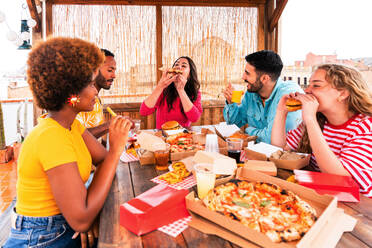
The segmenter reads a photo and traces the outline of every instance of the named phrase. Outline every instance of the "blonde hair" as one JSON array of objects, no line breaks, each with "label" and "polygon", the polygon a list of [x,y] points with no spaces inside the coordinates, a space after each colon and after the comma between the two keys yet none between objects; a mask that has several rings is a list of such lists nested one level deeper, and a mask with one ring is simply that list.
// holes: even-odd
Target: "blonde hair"
[{"label": "blonde hair", "polygon": [[[326,81],[332,85],[335,89],[340,90],[344,89],[348,91],[350,95],[346,99],[349,111],[358,114],[363,114],[368,116],[372,116],[372,93],[362,75],[357,69],[343,65],[335,64],[324,64],[317,67],[316,70],[324,70],[326,73],[325,77]],[[305,126],[303,135],[299,145],[298,151],[301,152],[311,153],[311,149],[308,134]],[[317,119],[322,131],[327,118],[321,113],[317,112]]]}]

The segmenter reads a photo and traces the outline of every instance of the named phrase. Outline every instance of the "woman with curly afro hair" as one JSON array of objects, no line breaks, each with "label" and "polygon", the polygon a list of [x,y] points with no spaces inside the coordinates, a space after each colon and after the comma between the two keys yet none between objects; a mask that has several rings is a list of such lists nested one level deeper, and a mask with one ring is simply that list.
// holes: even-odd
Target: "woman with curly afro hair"
[{"label": "woman with curly afro hair", "polygon": [[[27,79],[37,104],[41,108],[46,109],[47,113],[39,118],[39,122],[29,134],[23,144],[18,162],[17,199],[16,208],[13,213],[11,233],[4,247],[26,247],[30,246],[61,247],[81,246],[79,239],[71,239],[75,232],[83,233],[88,231],[102,207],[112,184],[119,158],[126,144],[131,125],[131,121],[121,116],[117,116],[112,120],[109,128],[110,138],[110,148],[108,152],[75,118],[80,111],[92,111],[97,95],[97,91],[94,85],[94,79],[97,74],[97,70],[104,60],[104,56],[98,47],[91,43],[75,38],[63,38],[59,37],[47,40],[36,45],[29,54],[28,63]],[[84,184],[89,178],[92,164],[98,165],[93,180],[87,190]],[[94,238],[88,232],[89,241]],[[83,234],[80,239],[87,238]]]}]

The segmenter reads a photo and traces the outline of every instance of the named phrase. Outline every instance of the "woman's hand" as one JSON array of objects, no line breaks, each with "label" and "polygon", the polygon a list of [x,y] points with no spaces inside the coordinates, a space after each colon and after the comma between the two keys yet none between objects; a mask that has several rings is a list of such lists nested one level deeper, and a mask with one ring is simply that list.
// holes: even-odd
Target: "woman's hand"
[{"label": "woman's hand", "polygon": [[80,233],[81,247],[82,248],[86,248],[93,247],[97,240],[99,236],[99,216],[98,216],[91,227],[88,231],[83,233],[75,232],[75,233],[72,238],[73,239],[75,239]]},{"label": "woman's hand", "polygon": [[179,92],[183,90],[184,90],[184,88],[187,82],[187,78],[181,74],[179,74],[176,76],[176,80],[174,82],[175,86],[177,91]]},{"label": "woman's hand", "polygon": [[112,148],[112,150],[117,152],[121,154],[125,147],[128,139],[128,134],[130,129],[132,125],[132,121],[125,117],[121,116],[117,116],[111,121],[109,129],[109,133],[110,151]]},{"label": "woman's hand", "polygon": [[177,75],[171,74],[173,73],[168,73],[168,70],[164,70],[162,74],[162,76],[157,85],[157,87],[163,90],[167,87],[174,81],[176,80]]},{"label": "woman's hand", "polygon": [[231,102],[232,94],[233,89],[231,83],[229,83],[225,89],[223,91],[224,96],[227,101],[230,105]]},{"label": "woman's hand", "polygon": [[315,97],[311,94],[301,94],[297,93],[295,98],[300,101],[301,101],[302,105],[302,118],[306,125],[309,121],[316,121],[316,114],[318,110],[319,104],[319,103]]}]

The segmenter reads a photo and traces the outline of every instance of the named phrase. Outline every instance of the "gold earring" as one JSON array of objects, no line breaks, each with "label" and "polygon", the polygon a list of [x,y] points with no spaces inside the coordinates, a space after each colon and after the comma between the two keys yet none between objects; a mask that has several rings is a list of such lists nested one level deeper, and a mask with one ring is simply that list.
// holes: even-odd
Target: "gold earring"
[{"label": "gold earring", "polygon": [[68,98],[67,102],[68,104],[73,106],[73,107],[77,106],[75,105],[80,102],[80,98],[79,95],[70,95],[72,96]]}]

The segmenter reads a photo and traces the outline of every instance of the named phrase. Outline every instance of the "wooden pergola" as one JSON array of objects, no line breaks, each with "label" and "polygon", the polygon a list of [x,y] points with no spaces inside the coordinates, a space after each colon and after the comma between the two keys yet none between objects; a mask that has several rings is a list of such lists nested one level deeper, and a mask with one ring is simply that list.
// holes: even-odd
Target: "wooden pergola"
[{"label": "wooden pergola", "polygon": [[[47,36],[53,34],[53,18],[52,13],[53,5],[139,5],[156,6],[156,68],[162,67],[162,6],[186,6],[231,7],[252,7],[257,8],[257,50],[269,49],[278,52],[278,44],[279,32],[278,23],[281,15],[288,1],[289,0],[195,0],[99,0],[46,0],[45,4],[46,6],[46,21],[45,26]],[[194,124],[200,125],[207,124],[214,124],[223,120],[222,113],[224,102],[216,100],[203,102],[204,111],[200,121]],[[125,104],[109,104],[113,109],[119,113],[128,115],[133,118],[142,119],[144,124],[140,128],[155,128],[155,117],[151,115],[147,117],[140,117],[138,113],[139,107],[139,103],[127,103]],[[41,0],[27,0],[28,6],[30,10],[31,17],[36,20],[37,24],[34,28],[33,37],[34,41],[42,38],[42,15],[38,14],[36,6],[41,4]],[[157,74],[158,79],[162,76],[159,70]],[[34,116],[40,115],[36,112]],[[106,118],[111,118],[107,114]]]}]

